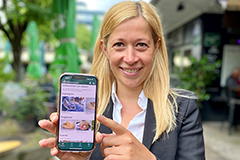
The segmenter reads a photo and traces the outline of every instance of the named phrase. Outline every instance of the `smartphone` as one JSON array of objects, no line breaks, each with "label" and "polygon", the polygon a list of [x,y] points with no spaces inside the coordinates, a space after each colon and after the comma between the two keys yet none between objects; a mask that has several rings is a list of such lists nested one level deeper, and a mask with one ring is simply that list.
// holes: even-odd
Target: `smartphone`
[{"label": "smartphone", "polygon": [[69,152],[73,152],[90,151],[94,148],[95,136],[95,123],[96,119],[97,97],[97,91],[98,81],[97,77],[93,75],[72,73],[65,73],[60,76],[59,81],[59,98],[58,111],[59,115],[58,134],[57,142],[58,148],[62,151]]}]

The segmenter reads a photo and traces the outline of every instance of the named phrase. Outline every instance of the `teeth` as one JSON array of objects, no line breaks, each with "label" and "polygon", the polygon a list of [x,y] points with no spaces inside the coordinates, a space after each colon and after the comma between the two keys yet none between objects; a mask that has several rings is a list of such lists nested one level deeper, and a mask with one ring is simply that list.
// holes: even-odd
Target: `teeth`
[{"label": "teeth", "polygon": [[138,71],[139,70],[133,69],[122,69],[125,71],[130,73],[134,73]]}]

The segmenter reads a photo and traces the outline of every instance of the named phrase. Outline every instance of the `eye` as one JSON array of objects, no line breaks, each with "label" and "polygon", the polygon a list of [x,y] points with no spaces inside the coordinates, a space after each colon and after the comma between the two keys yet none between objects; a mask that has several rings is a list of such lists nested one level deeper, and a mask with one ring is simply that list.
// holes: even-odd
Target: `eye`
[{"label": "eye", "polygon": [[123,47],[124,44],[121,42],[117,42],[119,43],[115,43],[114,46],[115,47]]},{"label": "eye", "polygon": [[136,48],[140,50],[144,50],[148,48],[148,45],[145,43],[137,43]]},{"label": "eye", "polygon": [[138,43],[137,45],[141,47],[147,46],[147,44],[143,43]]},{"label": "eye", "polygon": [[125,47],[123,42],[118,42],[114,44],[113,47],[118,50],[121,49],[123,49]]}]

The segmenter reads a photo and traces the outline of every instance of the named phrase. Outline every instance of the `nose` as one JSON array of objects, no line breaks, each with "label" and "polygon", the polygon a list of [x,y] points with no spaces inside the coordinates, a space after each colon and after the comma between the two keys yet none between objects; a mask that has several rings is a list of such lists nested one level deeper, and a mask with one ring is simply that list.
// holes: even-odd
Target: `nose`
[{"label": "nose", "polygon": [[137,51],[135,51],[133,47],[130,46],[129,45],[125,51],[125,54],[123,60],[127,63],[131,65],[132,64],[136,63],[139,59],[138,54],[137,56]]}]

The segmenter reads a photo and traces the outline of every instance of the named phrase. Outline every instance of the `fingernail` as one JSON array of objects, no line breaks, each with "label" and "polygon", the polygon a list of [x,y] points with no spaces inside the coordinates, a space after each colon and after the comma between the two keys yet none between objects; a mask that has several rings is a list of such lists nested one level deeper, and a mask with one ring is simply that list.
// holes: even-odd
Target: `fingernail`
[{"label": "fingernail", "polygon": [[41,126],[41,124],[42,120],[39,120],[38,125]]},{"label": "fingernail", "polygon": [[59,151],[55,148],[52,148],[51,154],[53,155],[51,156],[56,156],[58,152]]},{"label": "fingernail", "polygon": [[39,141],[40,146],[41,144],[44,140],[45,139],[43,139]]},{"label": "fingernail", "polygon": [[98,120],[102,120],[103,116],[100,114],[98,114],[97,117]]},{"label": "fingernail", "polygon": [[52,120],[52,122],[55,122],[56,121],[56,117],[54,116]]}]

